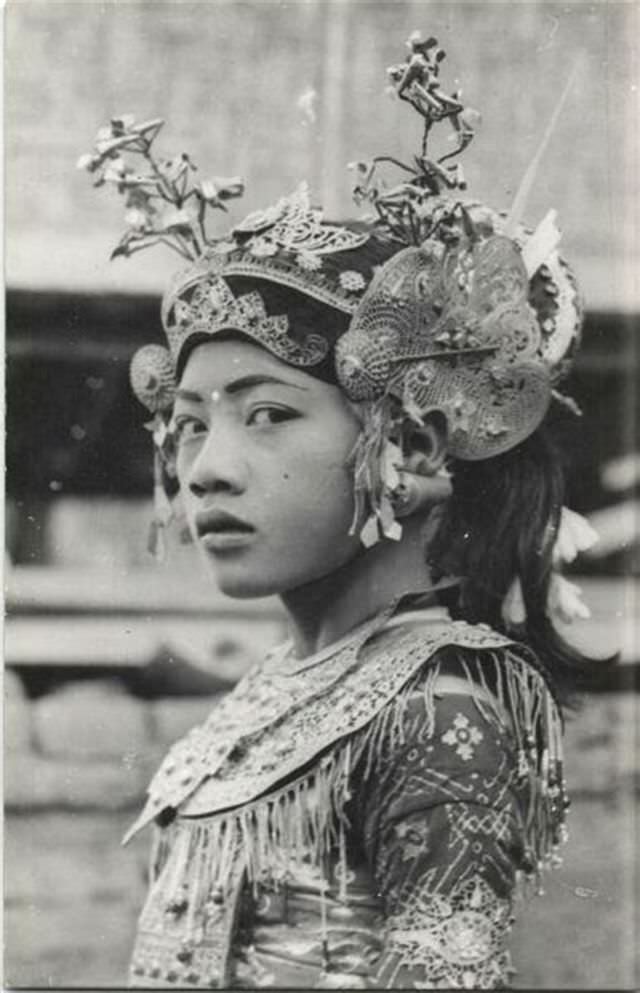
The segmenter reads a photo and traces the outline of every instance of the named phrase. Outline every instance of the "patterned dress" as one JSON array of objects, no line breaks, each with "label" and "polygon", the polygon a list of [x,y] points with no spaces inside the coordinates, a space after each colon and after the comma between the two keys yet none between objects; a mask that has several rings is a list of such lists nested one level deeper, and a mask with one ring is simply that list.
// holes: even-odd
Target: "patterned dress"
[{"label": "patterned dress", "polygon": [[132,831],[153,819],[156,839],[148,898],[142,912],[131,967],[131,985],[204,988],[495,988],[509,983],[508,941],[517,880],[536,877],[562,840],[565,805],[560,749],[560,715],[531,652],[483,626],[453,622],[442,608],[393,613],[391,608],[323,654],[299,661],[281,648],[252,670],[201,726],[173,748],[151,785],[148,805]]}]

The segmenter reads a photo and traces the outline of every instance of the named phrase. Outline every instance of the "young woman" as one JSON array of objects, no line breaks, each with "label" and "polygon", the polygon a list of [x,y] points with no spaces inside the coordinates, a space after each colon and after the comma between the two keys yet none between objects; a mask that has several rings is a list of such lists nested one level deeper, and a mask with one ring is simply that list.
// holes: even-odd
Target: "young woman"
[{"label": "young woman", "polygon": [[[563,838],[566,801],[561,763],[561,709],[580,664],[554,634],[549,607],[554,549],[564,512],[561,469],[543,423],[577,340],[581,315],[573,276],[558,256],[548,220],[530,236],[515,223],[460,195],[460,173],[421,157],[410,180],[384,194],[374,187],[374,167],[361,165],[359,194],[376,202],[376,222],[330,225],[311,207],[305,187],[208,244],[166,294],[162,313],[170,351],[151,345],[133,360],[132,386],[154,414],[159,479],[175,473],[191,535],[222,591],[233,597],[280,596],[292,635],[246,675],[203,724],[174,746],[150,786],[148,804],[132,831],[154,821],[156,837],[149,894],[140,920],[130,977],[139,986],[223,988],[490,988],[509,982],[508,944],[516,880],[536,878]],[[471,132],[457,98],[444,103],[434,82],[442,55],[415,37],[407,72],[392,75],[404,100],[412,96],[426,122],[450,118],[464,146]],[[92,168],[148,135],[150,126],[118,121]]]}]

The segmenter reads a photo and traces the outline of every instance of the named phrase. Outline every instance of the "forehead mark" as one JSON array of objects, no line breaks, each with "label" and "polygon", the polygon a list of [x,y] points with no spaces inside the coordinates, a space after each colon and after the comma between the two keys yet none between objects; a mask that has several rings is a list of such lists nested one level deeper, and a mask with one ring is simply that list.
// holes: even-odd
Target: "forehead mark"
[{"label": "forehead mark", "polygon": [[[302,391],[308,393],[308,388],[304,386],[272,376],[264,374],[254,374],[242,377],[236,380],[232,380],[224,385],[223,392],[230,396],[245,392],[263,385],[277,385]],[[195,390],[179,387],[176,392],[176,397],[188,402],[199,403],[205,402],[205,397]],[[212,401],[217,404],[221,398],[221,392],[216,389],[209,394]]]}]

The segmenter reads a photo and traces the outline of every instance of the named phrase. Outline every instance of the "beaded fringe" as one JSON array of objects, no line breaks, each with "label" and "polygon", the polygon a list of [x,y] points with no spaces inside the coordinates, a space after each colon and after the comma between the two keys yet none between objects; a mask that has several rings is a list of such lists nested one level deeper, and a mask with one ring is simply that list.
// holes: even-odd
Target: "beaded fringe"
[{"label": "beaded fringe", "polygon": [[[526,797],[524,826],[525,862],[523,869],[523,891],[528,892],[528,883],[534,883],[538,893],[542,894],[541,880],[544,870],[561,864],[558,849],[567,839],[565,819],[569,805],[564,778],[562,739],[563,726],[560,711],[542,675],[519,652],[507,650],[486,650],[472,658],[467,651],[456,659],[469,687],[471,697],[484,718],[494,722],[515,737],[517,756],[517,779]],[[432,738],[435,726],[435,688],[442,671],[439,659],[425,672],[413,677],[393,700],[393,705],[382,709],[367,729],[365,778],[373,772],[384,749],[404,744],[405,716],[410,697],[421,690],[424,700],[426,717],[425,738]]]},{"label": "beaded fringe", "polygon": [[[188,898],[190,908],[199,905],[198,897],[217,890],[222,891],[240,852],[248,880],[255,886],[266,878],[275,885],[286,877],[288,867],[309,864],[320,869],[328,855],[344,840],[351,776],[361,761],[365,779],[375,772],[377,763],[388,749],[404,743],[406,710],[410,699],[417,692],[423,693],[426,715],[425,737],[433,737],[435,725],[435,690],[440,671],[439,659],[408,681],[398,695],[367,725],[327,753],[306,773],[277,791],[233,811],[208,817],[176,819],[169,827],[157,832],[152,858],[152,878],[159,878],[171,850],[171,878],[164,879],[162,887],[167,901]],[[564,839],[564,815],[567,804],[563,779],[560,713],[542,676],[515,651],[484,651],[473,658],[462,652],[458,661],[474,701],[481,714],[515,736],[519,781],[527,797],[524,828],[527,855],[526,878],[539,880],[542,869],[557,861],[557,847]]]}]

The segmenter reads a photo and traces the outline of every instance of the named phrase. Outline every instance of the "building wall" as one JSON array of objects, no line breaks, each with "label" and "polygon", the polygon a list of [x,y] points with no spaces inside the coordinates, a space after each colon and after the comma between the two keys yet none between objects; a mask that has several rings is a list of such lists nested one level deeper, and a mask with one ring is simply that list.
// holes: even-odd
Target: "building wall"
[{"label": "building wall", "polygon": [[31,0],[9,4],[6,13],[6,70],[7,272],[9,285],[57,288],[160,289],[176,260],[161,251],[108,265],[107,258],[119,235],[121,212],[108,190],[94,191],[87,176],[73,169],[78,156],[89,149],[98,126],[115,114],[134,112],[139,119],[161,116],[168,122],[160,144],[171,155],[188,148],[206,174],[242,174],[248,183],[247,194],[232,216],[269,203],[307,178],[331,216],[353,212],[346,162],[384,151],[407,158],[418,146],[419,127],[414,112],[385,95],[385,67],[404,58],[404,41],[415,27],[437,36],[449,54],[441,73],[448,90],[460,84],[467,102],[481,111],[484,123],[465,157],[471,192],[500,208],[508,208],[571,71],[576,70],[575,83],[543,161],[526,216],[535,225],[551,205],[559,209],[566,255],[574,261],[593,308],[628,309],[638,304],[637,177],[637,95],[633,42],[639,31],[636,3],[520,2],[426,3],[422,0],[303,0],[296,2],[187,2],[83,2]]}]

